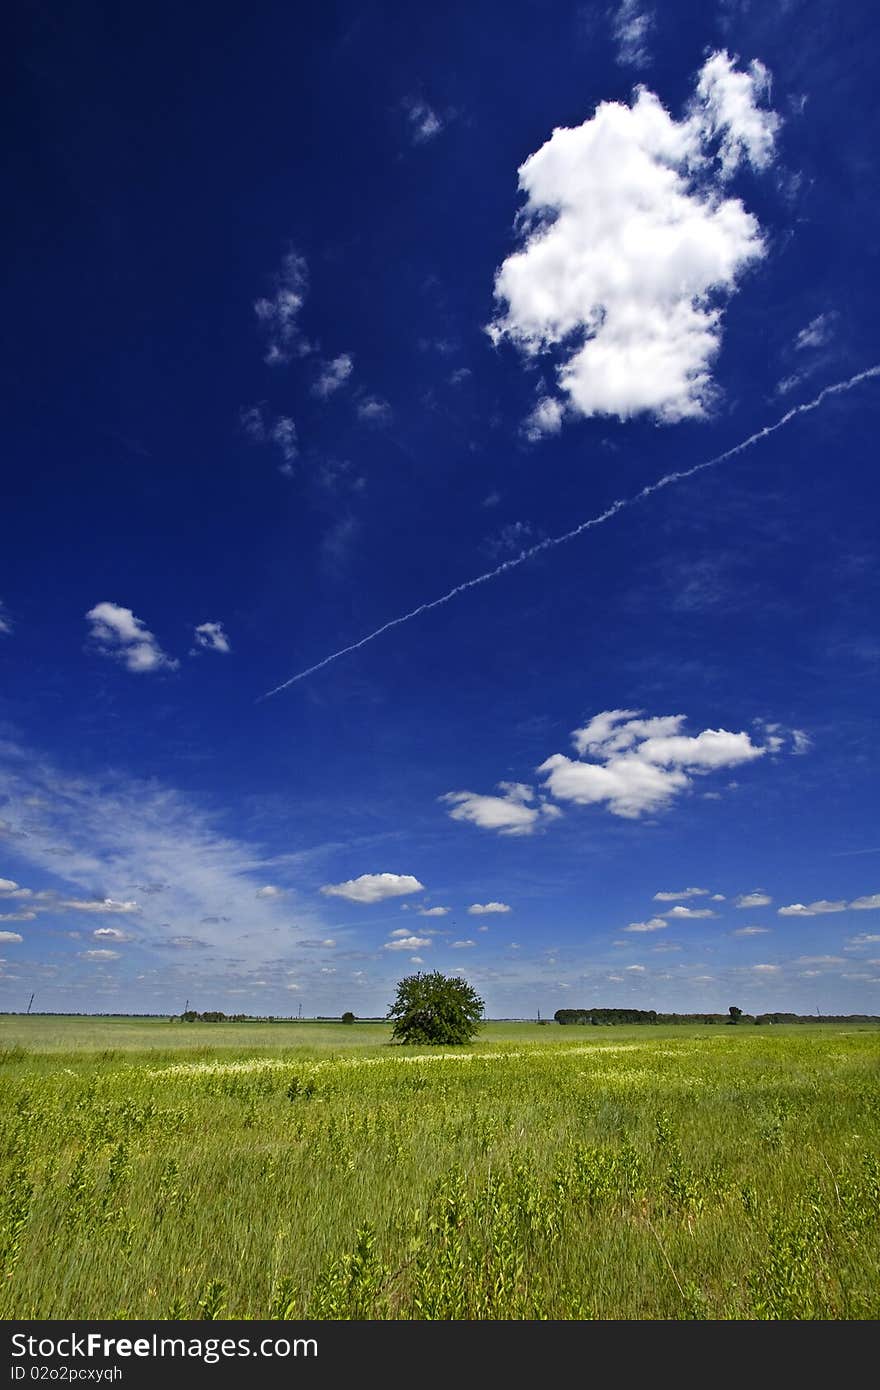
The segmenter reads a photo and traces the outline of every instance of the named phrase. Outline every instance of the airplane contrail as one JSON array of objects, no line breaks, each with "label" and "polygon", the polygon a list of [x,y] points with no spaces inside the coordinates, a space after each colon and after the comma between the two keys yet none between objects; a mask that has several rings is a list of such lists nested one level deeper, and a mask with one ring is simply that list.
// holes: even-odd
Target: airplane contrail
[{"label": "airplane contrail", "polygon": [[711,459],[685,469],[668,473],[630,497],[616,500],[601,513],[585,521],[566,533],[539,542],[489,571],[463,582],[436,599],[425,602],[396,618],[392,619],[359,640],[332,653],[320,661],[296,674],[258,698],[258,702],[268,699],[318,671],[345,655],[358,650],[392,629],[447,603],[458,595],[498,577],[519,566],[536,555],[570,541],[609,520],[621,511],[633,506],[669,486],[687,479],[730,460],[782,428],[794,418],[819,408],[827,398],[850,390],[867,380],[880,376],[880,365],[875,365],[843,381],[826,386],[812,401],[795,406],[774,423],[759,430],[738,444]]}]

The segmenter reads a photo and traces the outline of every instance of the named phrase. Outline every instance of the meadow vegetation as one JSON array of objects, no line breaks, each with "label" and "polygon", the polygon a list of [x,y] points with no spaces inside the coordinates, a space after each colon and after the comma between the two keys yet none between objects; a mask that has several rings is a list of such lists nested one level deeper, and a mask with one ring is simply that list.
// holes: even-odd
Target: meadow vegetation
[{"label": "meadow vegetation", "polygon": [[875,1319],[880,1310],[880,1030],[868,1025],[719,1028],[670,1026],[567,1029],[519,1024],[487,1025],[474,1044],[451,1050],[390,1046],[387,1024],[189,1025],[158,1021],[6,1018],[0,1020],[0,1316],[11,1318],[643,1319]]}]

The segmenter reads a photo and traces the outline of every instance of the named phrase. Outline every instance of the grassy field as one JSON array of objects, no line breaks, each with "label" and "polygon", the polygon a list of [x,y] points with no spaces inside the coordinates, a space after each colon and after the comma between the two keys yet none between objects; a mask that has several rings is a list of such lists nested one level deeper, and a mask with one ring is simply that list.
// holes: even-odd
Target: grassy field
[{"label": "grassy field", "polygon": [[709,1319],[875,1319],[880,1316],[880,1031],[865,1025],[566,1028],[489,1024],[473,1046],[449,1051],[390,1047],[384,1024],[181,1025],[155,1019],[0,1018],[0,1313],[4,1318]]}]

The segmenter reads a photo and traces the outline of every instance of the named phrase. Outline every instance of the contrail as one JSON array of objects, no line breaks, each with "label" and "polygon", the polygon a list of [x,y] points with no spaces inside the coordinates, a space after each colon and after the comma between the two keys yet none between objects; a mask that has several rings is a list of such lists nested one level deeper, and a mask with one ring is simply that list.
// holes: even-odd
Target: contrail
[{"label": "contrail", "polygon": [[633,506],[669,486],[685,480],[728,461],[781,429],[796,417],[817,409],[830,397],[850,390],[867,380],[880,376],[880,365],[875,365],[843,381],[827,386],[811,401],[795,406],[774,423],[764,427],[727,451],[687,469],[668,473],[630,497],[615,500],[607,509],[560,536],[545,539],[489,571],[463,582],[436,599],[426,602],[398,617],[387,622],[358,641],[334,652],[317,663],[303,670],[261,696],[258,701],[268,699],[318,671],[345,655],[360,649],[387,632],[447,603],[460,594],[498,577],[521,565],[536,555],[570,541],[609,520],[621,511]]}]

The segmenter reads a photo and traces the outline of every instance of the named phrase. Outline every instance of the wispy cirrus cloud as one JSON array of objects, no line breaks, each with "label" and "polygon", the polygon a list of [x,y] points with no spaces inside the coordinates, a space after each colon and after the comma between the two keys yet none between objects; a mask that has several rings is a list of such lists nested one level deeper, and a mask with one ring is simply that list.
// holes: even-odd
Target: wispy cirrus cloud
[{"label": "wispy cirrus cloud", "polygon": [[659,891],[654,894],[654,901],[667,902],[673,902],[683,901],[690,898],[698,896],[709,896],[709,890],[704,888],[696,887],[689,887],[678,892],[672,891]]},{"label": "wispy cirrus cloud", "polygon": [[615,9],[611,11],[612,32],[616,45],[616,60],[619,65],[641,69],[650,65],[652,58],[649,47],[649,41],[656,22],[653,12],[639,0],[621,0]]},{"label": "wispy cirrus cloud", "polygon": [[[496,316],[487,330],[496,344],[508,339],[530,360],[551,352],[557,356],[557,395],[545,394],[530,419],[534,432],[556,432],[564,416],[612,415],[624,420],[645,412],[664,422],[705,416],[717,392],[710,372],[721,338],[721,296],[733,293],[746,270],[766,254],[758,223],[738,199],[724,196],[725,181],[743,161],[760,171],[772,161],[778,117],[759,103],[769,90],[769,74],[758,61],[742,71],[725,51],[713,52],[697,75],[694,95],[682,120],[671,117],[655,94],[640,86],[631,106],[604,101],[579,128],[559,128],[519,169],[519,185],[527,200],[519,216],[520,246],[502,264],[495,279]],[[643,52],[636,40],[642,10],[625,3],[621,32],[632,36],[631,52]]]},{"label": "wispy cirrus cloud", "polygon": [[344,386],[353,372],[354,363],[352,355],[348,353],[342,353],[336,357],[323,363],[318,376],[312,386],[312,394],[323,400],[328,399]]},{"label": "wispy cirrus cloud", "polygon": [[291,476],[293,472],[293,465],[299,454],[297,428],[292,418],[284,415],[273,417],[268,411],[264,402],[240,411],[240,422],[245,434],[255,443],[273,445],[281,456],[280,471],[287,476]]},{"label": "wispy cirrus cloud", "polygon": [[435,139],[443,129],[443,122],[434,109],[422,98],[410,97],[403,102],[410,141],[416,145],[423,145]]},{"label": "wispy cirrus cloud", "polygon": [[135,617],[132,610],[108,601],[104,601],[95,605],[85,616],[90,625],[90,638],[101,653],[121,663],[128,671],[138,674],[155,672],[164,669],[174,670],[180,663],[166,654],[161,648],[157,640],[141,620]]},{"label": "wispy cirrus cloud", "polygon": [[[139,945],[148,951],[190,937],[193,922],[200,922],[205,951],[220,974],[240,972],[257,963],[274,960],[303,936],[326,937],[320,916],[309,903],[291,892],[280,902],[254,896],[265,881],[262,848],[223,831],[220,819],[190,796],[153,780],[139,781],[108,771],[92,777],[66,771],[24,744],[0,740],[0,797],[11,826],[26,824],[27,834],[13,840],[15,857],[60,886],[31,892],[27,910],[43,915],[102,918],[100,930],[115,928],[114,918],[133,924]],[[164,889],[141,903],[127,895],[125,889],[136,883]]]},{"label": "wispy cirrus cloud", "polygon": [[13,624],[7,608],[3,601],[0,599],[0,636],[10,635],[13,630]]},{"label": "wispy cirrus cloud", "polygon": [[280,269],[273,278],[272,294],[259,298],[254,304],[254,310],[266,343],[264,361],[271,366],[283,365],[293,357],[305,355],[310,349],[300,330],[299,320],[308,289],[308,271],[306,259],[291,249],[283,259]]}]

